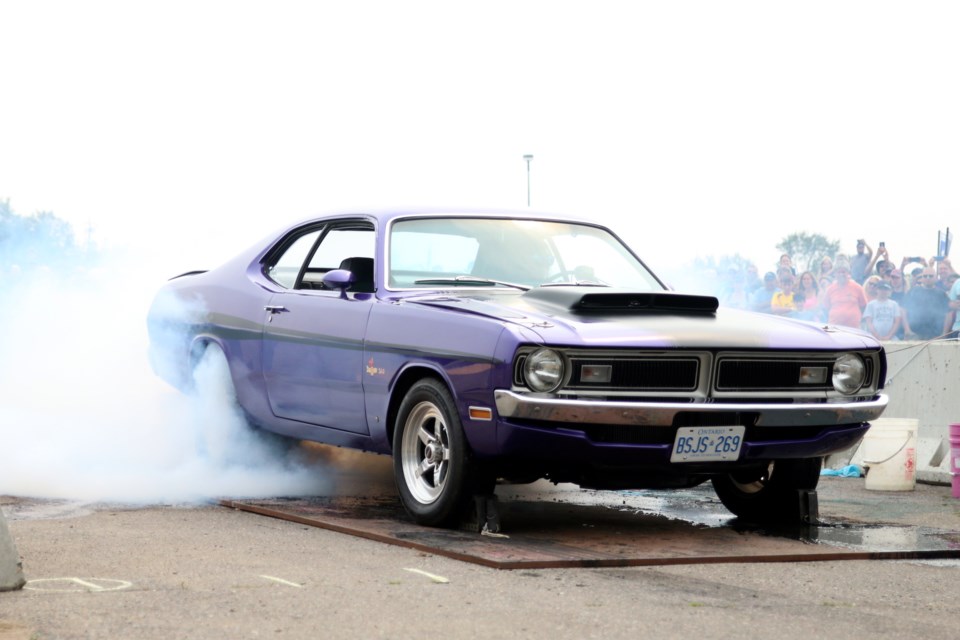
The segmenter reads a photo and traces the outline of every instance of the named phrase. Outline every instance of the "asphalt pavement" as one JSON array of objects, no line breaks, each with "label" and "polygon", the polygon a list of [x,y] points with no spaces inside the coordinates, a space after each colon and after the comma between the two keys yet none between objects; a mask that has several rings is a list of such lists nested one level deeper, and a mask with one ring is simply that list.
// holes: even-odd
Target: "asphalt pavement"
[{"label": "asphalt pavement", "polygon": [[[780,639],[864,635],[874,638],[956,638],[960,607],[956,594],[960,573],[959,560],[855,560],[816,562],[756,562],[639,567],[496,570],[427,552],[209,504],[200,506],[159,505],[143,507],[75,503],[4,497],[0,500],[28,582],[23,590],[0,593],[0,640],[62,638],[413,638],[756,638],[774,635]],[[873,532],[886,532],[871,544],[916,547],[920,529],[946,549],[960,549],[960,504],[945,486],[918,485],[914,491],[880,492],[865,490],[863,478],[824,478],[818,491],[821,518],[834,531],[861,531],[860,544]],[[635,504],[695,533],[733,525],[704,494],[693,501],[661,501],[639,493],[608,498],[620,504]],[[601,503],[610,495],[539,485],[526,489],[525,499]],[[581,527],[605,526],[587,516]]]}]

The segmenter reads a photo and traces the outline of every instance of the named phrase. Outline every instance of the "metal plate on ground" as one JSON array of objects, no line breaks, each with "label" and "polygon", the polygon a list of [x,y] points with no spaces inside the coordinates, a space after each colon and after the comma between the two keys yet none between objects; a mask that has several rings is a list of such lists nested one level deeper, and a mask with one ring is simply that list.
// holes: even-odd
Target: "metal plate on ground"
[{"label": "metal plate on ground", "polygon": [[[406,547],[498,569],[634,566],[709,563],[783,562],[883,559],[960,559],[960,533],[905,525],[900,523],[828,522],[776,530],[742,525],[723,511],[705,488],[674,492],[576,492],[582,496],[601,496],[592,503],[577,503],[542,495],[540,500],[506,499],[499,502],[504,537],[495,537],[468,531],[421,527],[410,521],[394,495],[257,500],[223,500],[221,505]],[[651,513],[642,505],[660,501]],[[700,514],[690,519],[684,512]]]}]

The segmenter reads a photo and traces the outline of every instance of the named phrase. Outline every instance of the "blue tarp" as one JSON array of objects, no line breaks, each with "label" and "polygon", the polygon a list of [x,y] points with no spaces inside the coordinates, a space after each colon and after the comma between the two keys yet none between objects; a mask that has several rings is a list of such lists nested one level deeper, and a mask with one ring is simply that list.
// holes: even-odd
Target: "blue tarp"
[{"label": "blue tarp", "polygon": [[834,476],[860,478],[863,474],[861,467],[854,465],[848,465],[839,469],[822,469],[820,476]]}]

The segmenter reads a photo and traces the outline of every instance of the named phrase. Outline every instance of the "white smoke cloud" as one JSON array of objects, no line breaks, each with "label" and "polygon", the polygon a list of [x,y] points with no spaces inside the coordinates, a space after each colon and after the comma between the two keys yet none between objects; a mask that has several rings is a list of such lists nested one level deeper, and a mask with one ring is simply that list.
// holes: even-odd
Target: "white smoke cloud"
[{"label": "white smoke cloud", "polygon": [[222,363],[207,362],[198,375],[198,386],[205,392],[196,396],[181,394],[155,376],[148,362],[146,314],[150,299],[162,283],[129,260],[118,259],[103,267],[60,273],[49,269],[18,272],[6,268],[0,281],[0,495],[138,504],[202,502],[221,497],[261,497],[323,494],[331,484],[318,468],[299,464],[295,451],[287,456],[274,442],[249,428],[231,400]]}]

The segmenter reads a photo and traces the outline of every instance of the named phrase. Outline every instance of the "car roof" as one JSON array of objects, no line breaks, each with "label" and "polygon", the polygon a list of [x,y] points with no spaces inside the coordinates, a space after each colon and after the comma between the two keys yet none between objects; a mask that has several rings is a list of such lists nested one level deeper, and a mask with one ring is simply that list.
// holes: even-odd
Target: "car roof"
[{"label": "car roof", "polygon": [[528,209],[515,209],[468,207],[459,206],[451,207],[430,206],[425,207],[373,208],[361,208],[350,210],[331,211],[305,218],[296,222],[293,227],[329,219],[359,217],[373,219],[379,226],[384,225],[395,219],[414,217],[443,217],[447,216],[482,217],[509,219],[515,218],[565,221],[596,225],[601,224],[584,218],[566,214]]}]

